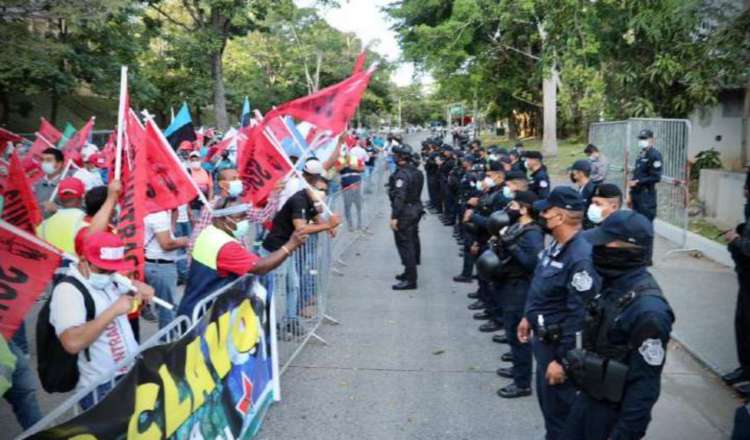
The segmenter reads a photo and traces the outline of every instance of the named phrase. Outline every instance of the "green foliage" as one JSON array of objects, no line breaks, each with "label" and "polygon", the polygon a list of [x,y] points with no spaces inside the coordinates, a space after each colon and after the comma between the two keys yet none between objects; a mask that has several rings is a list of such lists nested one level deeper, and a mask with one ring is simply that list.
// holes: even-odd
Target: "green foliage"
[{"label": "green foliage", "polygon": [[691,167],[691,178],[696,180],[699,178],[701,169],[717,169],[722,168],[722,164],[720,156],[720,152],[712,148],[710,149],[701,151],[696,155]]}]

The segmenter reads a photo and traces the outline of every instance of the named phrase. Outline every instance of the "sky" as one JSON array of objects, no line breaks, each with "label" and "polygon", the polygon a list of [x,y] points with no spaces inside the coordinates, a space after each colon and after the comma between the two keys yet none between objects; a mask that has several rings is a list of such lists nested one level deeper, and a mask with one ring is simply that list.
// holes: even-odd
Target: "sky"
[{"label": "sky", "polygon": [[[320,8],[320,15],[333,27],[344,32],[353,32],[366,44],[370,42],[370,49],[382,54],[391,62],[398,62],[401,52],[396,37],[396,33],[390,29],[392,23],[385,13],[379,9],[394,0],[340,0],[340,6],[333,8]],[[393,80],[400,86],[410,85],[413,81],[414,66],[410,63],[401,63],[393,76]],[[315,5],[315,0],[294,0],[299,7],[311,7]],[[421,77],[416,80],[423,83],[429,80]]]}]

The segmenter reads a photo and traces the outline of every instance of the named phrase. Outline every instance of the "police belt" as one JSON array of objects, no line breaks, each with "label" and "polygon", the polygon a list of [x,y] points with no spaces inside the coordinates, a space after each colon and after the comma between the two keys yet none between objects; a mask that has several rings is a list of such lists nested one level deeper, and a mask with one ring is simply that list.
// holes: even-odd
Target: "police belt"
[{"label": "police belt", "polygon": [[563,360],[563,365],[567,374],[573,381],[579,389],[595,400],[608,402],[617,404],[621,402],[624,394],[627,375],[629,366],[621,362],[603,357],[596,353],[581,349],[575,349],[569,351]]},{"label": "police belt", "polygon": [[535,327],[534,332],[537,338],[542,342],[549,345],[556,344],[559,342],[562,335],[562,326],[559,324],[550,324],[542,327]]}]

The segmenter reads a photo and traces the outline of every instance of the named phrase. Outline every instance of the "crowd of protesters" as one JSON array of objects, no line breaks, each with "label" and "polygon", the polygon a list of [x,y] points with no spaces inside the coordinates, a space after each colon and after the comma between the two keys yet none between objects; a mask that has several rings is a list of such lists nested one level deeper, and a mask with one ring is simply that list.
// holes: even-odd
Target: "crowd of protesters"
[{"label": "crowd of protesters", "polygon": [[[143,321],[152,321],[163,329],[181,315],[191,316],[198,301],[245,274],[259,275],[264,286],[286,302],[278,326],[280,338],[297,338],[305,335],[304,320],[315,314],[316,293],[308,274],[318,262],[314,245],[302,253],[297,250],[308,241],[315,242],[321,232],[335,237],[343,220],[329,208],[341,196],[346,228],[350,231],[364,231],[363,192],[372,192],[372,178],[377,161],[387,156],[385,137],[361,131],[346,133],[333,142],[326,157],[285,151],[293,165],[302,160],[297,172],[278,182],[264,203],[255,206],[242,200],[246,190],[236,167],[236,151],[229,149],[207,161],[209,148],[221,138],[203,138],[203,143],[183,141],[176,152],[184,168],[204,196],[175,209],[152,212],[143,219],[144,282],[140,282],[121,275],[134,269],[126,259],[122,240],[117,236],[116,211],[123,189],[120,180],[111,179],[98,147],[88,143],[75,167],[67,167],[63,152],[52,146],[42,152],[40,168],[44,175],[34,184],[33,191],[44,218],[37,230],[37,236],[74,258],[65,261],[47,292],[38,301],[43,304],[37,320],[31,317],[0,350],[0,360],[16,358],[4,397],[10,403],[20,425],[26,430],[43,417],[37,399],[37,375],[48,392],[80,390],[113,373],[116,365],[138,349]],[[51,373],[50,365],[67,360],[75,366],[79,376],[68,383]],[[32,370],[26,325],[36,325],[39,374]],[[83,410],[96,403],[92,394],[80,401]],[[100,397],[109,390],[110,381],[96,387]]]}]

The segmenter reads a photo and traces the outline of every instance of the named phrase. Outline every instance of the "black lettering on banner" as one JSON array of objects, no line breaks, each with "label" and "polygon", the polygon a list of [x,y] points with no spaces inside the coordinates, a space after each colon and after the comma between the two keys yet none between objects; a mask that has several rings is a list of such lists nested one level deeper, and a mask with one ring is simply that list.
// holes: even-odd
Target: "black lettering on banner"
[{"label": "black lettering on banner", "polygon": [[125,226],[121,229],[121,235],[125,238],[132,238],[135,236],[136,232],[136,227],[134,224],[130,223]]},{"label": "black lettering on banner", "polygon": [[243,183],[253,192],[259,191],[263,187],[265,182],[271,179],[271,175],[267,170],[263,170],[259,162],[255,158],[251,158],[245,161]]},{"label": "black lettering on banner", "polygon": [[[11,276],[0,266],[0,301],[14,301],[17,297],[17,289],[13,286],[16,284],[25,284],[28,280],[28,275],[22,271],[14,267],[9,268],[8,271],[14,273],[15,275]],[[6,304],[0,304],[0,310],[4,311],[10,309]]]}]

